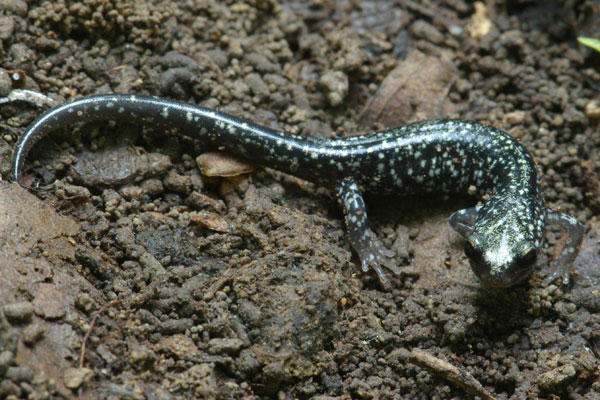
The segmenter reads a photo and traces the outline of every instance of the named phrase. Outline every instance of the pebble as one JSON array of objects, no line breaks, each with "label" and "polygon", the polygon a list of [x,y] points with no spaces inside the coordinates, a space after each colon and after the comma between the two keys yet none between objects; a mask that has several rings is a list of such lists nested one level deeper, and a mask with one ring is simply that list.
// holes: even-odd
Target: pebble
[{"label": "pebble", "polygon": [[235,338],[213,338],[208,343],[208,352],[214,354],[225,354],[234,355],[238,353],[241,349],[243,345],[242,340]]},{"label": "pebble", "polygon": [[224,202],[221,200],[214,199],[206,195],[199,192],[193,191],[190,195],[186,200],[186,204],[191,206],[195,209],[204,209],[209,208],[217,212],[223,212],[226,208]]},{"label": "pebble", "polygon": [[461,26],[457,24],[453,24],[448,27],[448,29],[449,33],[454,36],[460,36],[463,34],[464,30],[465,29]]},{"label": "pebble", "polygon": [[328,71],[320,77],[319,82],[326,93],[327,99],[332,106],[340,105],[343,101],[348,93],[349,88],[348,77],[343,71]]},{"label": "pebble", "polygon": [[66,387],[73,390],[78,389],[81,385],[89,380],[93,375],[93,370],[86,368],[68,368],[64,374],[63,381]]},{"label": "pebble", "polygon": [[504,115],[503,118],[503,123],[512,125],[514,126],[523,124],[524,121],[527,115],[524,111],[519,110],[517,111],[509,112]]},{"label": "pebble", "polygon": [[84,292],[78,295],[75,300],[75,305],[78,309],[87,313],[89,313],[94,307],[94,302],[92,298],[89,293]]},{"label": "pebble", "polygon": [[164,172],[171,167],[171,162],[168,156],[160,153],[139,154],[132,146],[125,146],[121,147],[111,147],[103,148],[93,152],[89,151],[83,151],[75,163],[71,167],[75,180],[79,182],[84,182],[90,186],[98,186],[105,187],[126,184],[144,177],[156,175]]},{"label": "pebble", "polygon": [[5,377],[7,379],[9,379],[15,382],[31,382],[34,377],[34,373],[32,369],[27,366],[16,366],[8,368]]},{"label": "pebble", "polygon": [[34,344],[40,340],[44,336],[45,330],[45,325],[34,323],[27,326],[24,331],[24,337],[23,339],[25,343],[30,346]]},{"label": "pebble", "polygon": [[4,377],[5,374],[8,369],[14,358],[14,354],[10,351],[6,350],[0,353],[0,377]]},{"label": "pebble", "polygon": [[445,37],[436,27],[422,20],[416,20],[411,26],[411,32],[417,37],[428,40],[436,44],[440,44],[444,41]]},{"label": "pebble", "polygon": [[593,100],[588,102],[585,106],[584,111],[586,117],[589,118],[600,118],[600,102],[595,100]]},{"label": "pebble", "polygon": [[264,56],[260,54],[256,53],[250,53],[246,58],[249,64],[253,66],[258,72],[265,73],[274,73],[279,72],[280,68],[280,64],[275,64],[270,61]]},{"label": "pebble", "polygon": [[142,200],[144,195],[143,189],[140,187],[136,185],[128,185],[123,187],[119,190],[119,194],[124,198],[129,201],[134,200]]},{"label": "pebble", "polygon": [[190,178],[187,176],[178,174],[172,171],[169,171],[166,176],[163,180],[164,187],[169,190],[173,192],[185,195],[189,194],[191,190]]},{"label": "pebble", "polygon": [[[12,86],[12,81],[9,76],[8,72],[4,69],[0,67],[0,97],[5,97],[10,93]],[[2,23],[2,22],[1,18],[0,21],[0,27]],[[1,36],[1,31],[0,34]]]},{"label": "pebble", "polygon": [[76,198],[89,199],[91,196],[90,191],[86,187],[75,185],[68,184],[61,181],[54,182],[55,192],[61,192],[61,197],[66,198]]},{"label": "pebble", "polygon": [[164,321],[160,324],[160,331],[162,334],[169,335],[178,333],[182,333],[189,329],[193,326],[193,320],[186,318],[181,318],[179,319],[168,319]]},{"label": "pebble", "polygon": [[156,178],[151,178],[142,182],[141,188],[145,194],[152,197],[160,195],[164,190],[163,184],[161,180]]},{"label": "pebble", "polygon": [[62,301],[64,296],[56,289],[55,285],[48,283],[40,283],[38,287],[34,303],[36,315],[37,315],[45,319],[54,320],[63,318],[67,312]]},{"label": "pebble", "polygon": [[184,335],[178,334],[168,336],[168,337],[160,343],[161,350],[168,350],[178,358],[183,359],[187,357],[197,357],[199,352],[197,347],[192,339]]},{"label": "pebble", "polygon": [[212,230],[218,232],[227,232],[229,228],[228,222],[219,215],[215,213],[204,210],[193,213],[190,217],[190,221],[197,225],[200,228]]},{"label": "pebble", "polygon": [[139,259],[140,263],[144,269],[151,272],[153,276],[157,276],[165,274],[166,270],[156,258],[152,254],[148,252],[144,252]]},{"label": "pebble", "polygon": [[158,358],[155,352],[148,348],[142,347],[140,346],[130,352],[128,361],[131,366],[137,371],[141,371],[150,369],[154,364]]},{"label": "pebble", "polygon": [[4,398],[8,399],[10,395],[20,398],[21,394],[21,390],[16,384],[9,380],[3,380],[0,384],[0,398]]},{"label": "pebble", "polygon": [[234,57],[241,58],[244,54],[243,48],[242,47],[241,40],[236,38],[232,38],[234,39],[231,39],[228,45],[228,52]]},{"label": "pebble", "polygon": [[262,99],[270,94],[270,92],[268,87],[259,74],[255,73],[249,73],[245,78],[245,83],[249,86],[252,93]]},{"label": "pebble", "polygon": [[105,362],[109,364],[113,362],[119,358],[112,353],[110,351],[106,346],[102,345],[98,345],[96,349],[97,354],[99,354]]},{"label": "pebble", "polygon": [[26,2],[21,0],[0,0],[0,11],[7,11],[9,14],[13,14],[24,17],[28,11],[28,7]]},{"label": "pebble", "polygon": [[25,322],[30,321],[33,314],[34,308],[32,302],[18,302],[16,303],[8,304],[3,307],[4,314],[9,321],[14,323]]},{"label": "pebble", "polygon": [[577,372],[574,366],[570,364],[566,364],[558,367],[541,375],[538,381],[539,385],[542,389],[550,391],[557,387],[562,385],[573,378],[574,378]]}]

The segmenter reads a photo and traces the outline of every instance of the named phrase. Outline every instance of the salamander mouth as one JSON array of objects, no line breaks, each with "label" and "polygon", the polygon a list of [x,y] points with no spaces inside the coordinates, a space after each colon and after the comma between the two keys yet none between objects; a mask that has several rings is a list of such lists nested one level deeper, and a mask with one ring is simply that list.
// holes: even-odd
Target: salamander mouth
[{"label": "salamander mouth", "polygon": [[475,274],[479,279],[482,287],[487,288],[507,288],[523,282],[530,276],[533,268],[524,269],[519,271],[511,270],[506,271],[498,275],[493,275],[489,273],[489,269],[484,266],[478,266],[471,262],[471,266]]},{"label": "salamander mouth", "polygon": [[536,264],[537,258],[537,252],[536,248],[532,242],[528,240],[522,240],[518,242],[506,244],[503,236],[500,245],[493,247],[494,251],[489,250],[483,251],[487,248],[482,243],[481,235],[471,234],[468,239],[465,245],[465,254],[469,259],[472,269],[480,280],[483,287],[490,288],[506,288],[520,283],[526,279],[531,273]]}]

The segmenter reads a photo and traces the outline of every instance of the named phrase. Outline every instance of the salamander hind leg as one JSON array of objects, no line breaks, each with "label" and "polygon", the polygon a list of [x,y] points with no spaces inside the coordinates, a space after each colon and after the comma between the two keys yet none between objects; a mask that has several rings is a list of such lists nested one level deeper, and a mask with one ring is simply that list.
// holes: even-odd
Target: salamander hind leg
[{"label": "salamander hind leg", "polygon": [[569,272],[578,253],[584,236],[584,229],[583,225],[573,218],[565,214],[557,213],[547,210],[547,222],[558,226],[568,233],[568,237],[559,255],[556,260],[551,263],[549,275],[543,280],[543,285],[547,285],[560,276],[564,284],[568,284],[569,280]]},{"label": "salamander hind leg", "polygon": [[337,197],[342,206],[351,244],[353,248],[356,252],[361,262],[362,270],[368,273],[369,267],[373,268],[377,274],[380,281],[384,286],[387,286],[387,279],[383,271],[382,266],[384,266],[395,274],[401,274],[401,269],[397,267],[389,257],[393,256],[393,252],[384,248],[377,238],[373,235],[368,226],[368,222],[365,203],[357,183],[351,178],[344,178],[336,187],[336,191]]}]

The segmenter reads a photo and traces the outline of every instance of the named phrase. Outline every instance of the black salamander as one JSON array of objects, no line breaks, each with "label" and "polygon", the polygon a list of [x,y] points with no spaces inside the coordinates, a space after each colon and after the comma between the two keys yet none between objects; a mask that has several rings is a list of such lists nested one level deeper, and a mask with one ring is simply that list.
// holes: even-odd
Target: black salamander
[{"label": "black salamander", "polygon": [[50,132],[76,123],[109,120],[162,125],[174,128],[183,135],[220,149],[333,189],[342,205],[351,243],[361,262],[363,271],[373,268],[385,286],[386,279],[382,266],[397,274],[401,271],[390,259],[390,252],[383,247],[369,229],[365,205],[361,192],[388,194],[414,194],[431,192],[452,193],[476,190],[479,195],[489,194],[489,198],[479,206],[458,211],[450,217],[450,225],[466,239],[465,252],[475,273],[485,287],[507,287],[522,281],[531,273],[543,242],[543,231],[548,223],[557,224],[568,233],[568,238],[544,283],[548,283],[559,277],[568,282],[570,268],[578,252],[584,233],[582,225],[572,217],[554,212],[546,208],[539,184],[537,168],[532,157],[521,144],[503,131],[477,122],[458,120],[429,120],[358,136],[329,139],[305,137],[272,129],[213,110],[182,102],[152,97],[129,95],[101,95],[77,100],[50,110],[33,122],[17,143],[12,160],[12,179],[20,182],[26,155],[36,142]]}]

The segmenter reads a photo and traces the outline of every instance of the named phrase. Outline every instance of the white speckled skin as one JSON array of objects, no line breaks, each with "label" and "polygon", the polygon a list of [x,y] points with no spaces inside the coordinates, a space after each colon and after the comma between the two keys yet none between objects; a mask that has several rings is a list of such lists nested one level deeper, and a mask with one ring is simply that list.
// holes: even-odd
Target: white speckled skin
[{"label": "white speckled skin", "polygon": [[541,246],[546,219],[568,230],[570,237],[555,265],[555,270],[548,280],[561,276],[568,282],[568,272],[580,246],[583,235],[583,227],[573,218],[553,213],[545,207],[538,180],[537,168],[531,156],[520,143],[500,130],[477,122],[457,120],[432,120],[353,137],[330,139],[304,137],[274,130],[212,110],[186,103],[144,96],[124,95],[106,95],[85,98],[52,109],[37,119],[20,138],[13,155],[12,179],[19,182],[26,155],[36,141],[51,131],[79,122],[110,120],[162,125],[177,129],[181,134],[199,140],[204,143],[325,186],[334,187],[343,207],[352,245],[357,252],[364,270],[373,267],[383,284],[387,282],[381,266],[399,272],[369,229],[361,190],[385,194],[400,194],[438,192],[448,193],[465,192],[473,186],[480,195],[488,193],[490,197],[482,206],[457,212],[450,219],[450,224],[468,240],[465,251],[475,272],[485,287],[508,287],[523,280],[530,274]]}]

